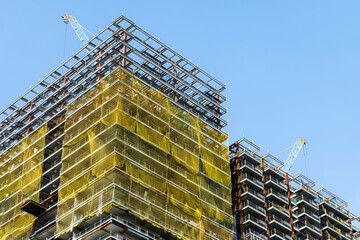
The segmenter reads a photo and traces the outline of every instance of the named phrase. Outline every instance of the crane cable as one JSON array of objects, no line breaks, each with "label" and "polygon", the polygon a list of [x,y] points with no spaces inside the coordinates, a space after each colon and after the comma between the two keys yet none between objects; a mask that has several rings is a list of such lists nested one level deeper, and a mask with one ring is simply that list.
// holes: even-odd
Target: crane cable
[{"label": "crane cable", "polygon": [[66,25],[64,37],[64,47],[62,61],[63,63],[64,61],[66,49],[66,45],[67,31],[68,27],[66,23],[65,25]]},{"label": "crane cable", "polygon": [[303,149],[304,161],[305,167],[306,175],[309,176],[308,171],[306,159],[305,149],[305,145]]},{"label": "crane cable", "polygon": [[95,36],[95,35],[81,25],[79,23],[79,26],[89,33],[93,36]]},{"label": "crane cable", "polygon": [[276,154],[274,155],[276,156],[280,154],[293,147],[297,144],[296,143],[288,147]]}]

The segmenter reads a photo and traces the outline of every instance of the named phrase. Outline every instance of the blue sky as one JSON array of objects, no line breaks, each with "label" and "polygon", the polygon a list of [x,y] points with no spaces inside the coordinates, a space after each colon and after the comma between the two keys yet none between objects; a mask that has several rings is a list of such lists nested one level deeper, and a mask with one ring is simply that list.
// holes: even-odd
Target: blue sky
[{"label": "blue sky", "polygon": [[[295,143],[298,137],[305,138],[308,143],[291,170],[292,175],[301,172],[317,182],[317,186],[326,188],[348,202],[349,209],[360,215],[359,158],[357,153],[360,142],[359,112],[360,62],[360,1],[307,0],[297,1],[280,0],[214,1],[64,1],[5,1],[0,7],[0,68],[1,72],[0,105],[2,109],[51,71],[80,47],[80,42],[73,31],[62,22],[61,15],[68,13],[75,15],[81,24],[93,33],[97,32],[123,13],[129,18],[202,68],[227,85],[226,93],[229,125],[226,129],[232,142],[244,136],[261,146],[263,153],[269,152],[275,154]],[[289,151],[279,156],[282,161]]]}]

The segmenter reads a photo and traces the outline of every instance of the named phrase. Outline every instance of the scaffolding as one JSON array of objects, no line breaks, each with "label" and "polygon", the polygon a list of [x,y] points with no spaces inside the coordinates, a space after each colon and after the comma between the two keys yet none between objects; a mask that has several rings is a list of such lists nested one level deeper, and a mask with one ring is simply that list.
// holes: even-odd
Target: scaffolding
[{"label": "scaffolding", "polygon": [[22,239],[29,235],[35,219],[34,215],[20,211],[20,206],[25,200],[32,199],[38,201],[41,178],[44,147],[45,143],[46,125],[25,138],[13,147],[5,154],[0,155],[0,169],[1,173],[0,182],[0,239]]},{"label": "scaffolding", "polygon": [[[226,135],[220,131],[227,123],[222,117],[227,111],[222,105],[227,100],[221,92],[226,88],[223,84],[123,16],[121,16],[92,38],[87,44],[28,91],[0,112],[0,151],[2,162],[9,162],[13,153],[20,149],[27,136],[39,133],[44,133],[38,159],[41,163],[33,174],[38,184],[35,192],[22,196],[18,195],[16,205],[12,210],[6,209],[9,190],[0,193],[5,195],[0,209],[11,218],[1,217],[1,236],[7,234],[8,238],[17,238],[55,239],[57,234],[63,239],[80,236],[88,226],[102,220],[107,213],[112,214],[110,222],[119,222],[119,212],[113,209],[126,209],[121,217],[124,228],[134,237],[143,236],[143,232],[148,231],[147,237],[154,236],[158,239],[169,237],[164,230],[169,230],[173,236],[188,235],[227,239],[232,220],[231,215],[230,198],[226,193],[229,189],[229,178],[226,148]],[[16,232],[10,233],[13,213],[7,211],[13,211],[29,218],[29,224],[23,225],[19,235],[15,237]],[[151,223],[151,228],[147,223],[145,230],[132,224],[143,225],[129,216],[132,211],[138,218]],[[11,185],[18,173],[7,173],[5,168],[1,176]],[[159,203],[149,203],[149,195],[158,197]],[[78,161],[76,170],[67,164],[73,161]],[[148,206],[144,209],[136,207],[136,203]],[[79,183],[85,179],[85,184],[79,188]],[[88,114],[88,120],[93,122],[87,122],[84,114]],[[183,233],[190,229],[195,233]],[[149,191],[144,191],[144,186],[149,187]],[[120,198],[124,193],[128,199]],[[70,223],[65,221],[71,215]],[[71,233],[61,234],[71,229]],[[110,86],[118,90],[113,92]],[[83,178],[78,179],[76,173]]]},{"label": "scaffolding", "polygon": [[114,205],[122,209],[129,210],[138,217],[149,222],[154,226],[162,229],[181,239],[231,239],[233,235],[230,190],[230,177],[227,141],[227,135],[214,129],[205,122],[194,115],[181,109],[158,91],[118,68],[95,85],[95,89],[87,93],[79,100],[68,106],[65,127],[65,134],[60,181],[58,214],[57,219],[57,232],[58,236],[70,231],[88,217],[107,211]]}]

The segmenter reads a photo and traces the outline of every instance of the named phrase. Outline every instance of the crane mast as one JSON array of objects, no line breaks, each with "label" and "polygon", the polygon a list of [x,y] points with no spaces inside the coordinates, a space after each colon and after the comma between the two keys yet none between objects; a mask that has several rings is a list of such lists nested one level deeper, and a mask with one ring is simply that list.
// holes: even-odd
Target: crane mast
[{"label": "crane mast", "polygon": [[83,29],[84,28],[80,25],[75,17],[67,14],[63,15],[65,16],[62,16],[63,21],[67,24],[68,23],[70,23],[72,27],[76,33],[81,42],[84,46],[88,43],[89,40]]},{"label": "crane mast", "polygon": [[305,143],[305,139],[301,139],[299,138],[293,148],[284,164],[282,168],[283,171],[287,173],[290,169],[298,155],[302,148]]}]

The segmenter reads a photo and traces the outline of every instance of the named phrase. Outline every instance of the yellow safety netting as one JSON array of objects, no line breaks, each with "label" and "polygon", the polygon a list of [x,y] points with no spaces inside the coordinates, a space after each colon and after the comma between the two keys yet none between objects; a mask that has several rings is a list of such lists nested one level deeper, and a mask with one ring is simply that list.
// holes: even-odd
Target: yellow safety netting
[{"label": "yellow safety netting", "polygon": [[85,219],[108,210],[114,205],[124,209],[128,209],[138,217],[183,239],[206,239],[210,236],[222,239],[232,239],[232,224],[229,159],[226,146],[227,135],[214,129],[194,115],[183,110],[170,101],[166,96],[136,79],[119,68],[100,81],[92,91],[68,106],[65,127],[65,134],[59,194],[60,200],[57,219],[57,234],[61,235],[71,230]]},{"label": "yellow safety netting", "polygon": [[20,210],[20,207],[24,201],[30,197],[38,199],[41,180],[42,168],[42,162],[44,157],[45,137],[47,129],[46,125],[25,138],[0,157],[0,239],[28,239],[35,217]]}]

